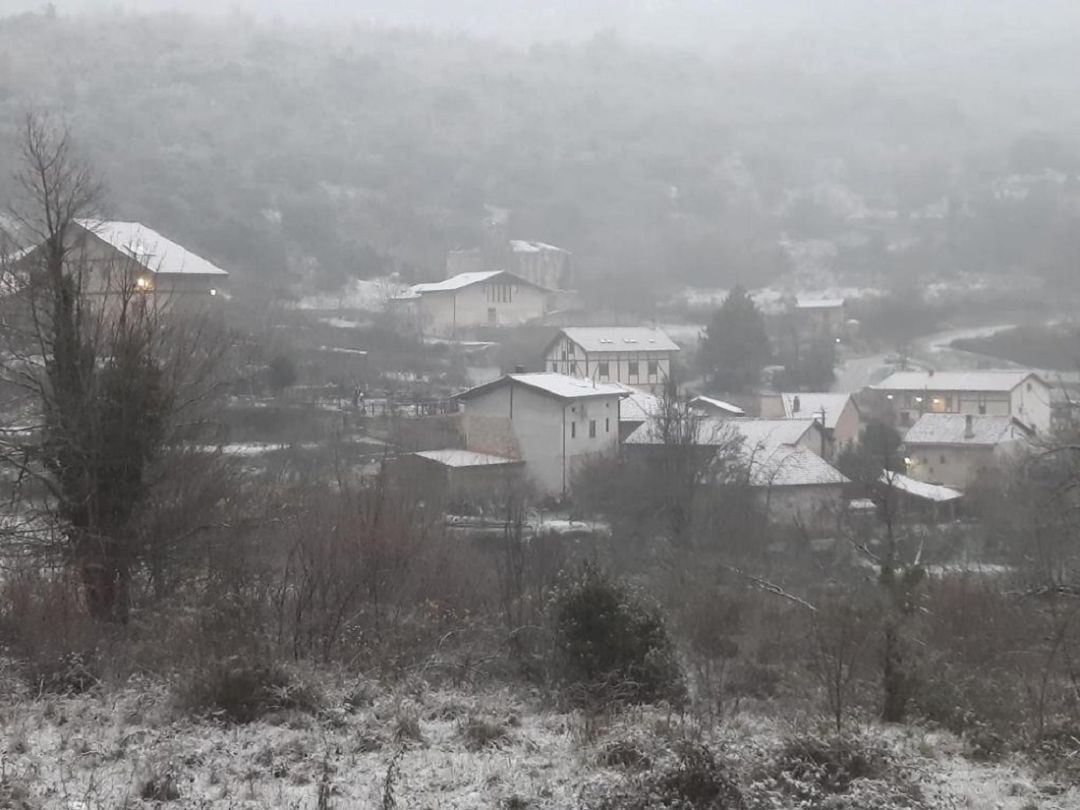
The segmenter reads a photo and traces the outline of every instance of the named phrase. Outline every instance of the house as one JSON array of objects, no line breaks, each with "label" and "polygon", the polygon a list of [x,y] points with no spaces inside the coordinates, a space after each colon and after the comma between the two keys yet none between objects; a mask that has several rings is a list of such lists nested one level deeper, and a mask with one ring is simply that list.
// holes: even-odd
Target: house
[{"label": "house", "polygon": [[812,299],[800,298],[795,301],[794,312],[798,331],[805,338],[839,337],[843,332],[846,320],[846,303],[844,299]]},{"label": "house", "polygon": [[466,449],[472,451],[524,462],[524,475],[541,494],[563,497],[569,493],[574,476],[585,462],[602,454],[615,452],[619,446],[620,402],[628,394],[621,386],[595,383],[575,377],[554,373],[511,374],[461,393],[457,397],[464,405],[463,423]]},{"label": "house", "polygon": [[811,417],[820,421],[829,442],[828,458],[834,456],[838,449],[858,440],[861,429],[861,417],[860,412],[852,396],[846,393],[778,393],[762,395],[760,411],[762,417],[796,419]]},{"label": "house", "polygon": [[544,349],[544,368],[549,371],[601,382],[620,382],[655,393],[660,393],[669,379],[675,358],[680,350],[678,345],[659,329],[644,327],[575,327],[564,327]]},{"label": "house", "polygon": [[905,435],[904,442],[908,463],[907,475],[917,480],[962,490],[968,487],[982,471],[991,467],[1000,461],[1023,451],[1029,444],[1034,432],[1016,418],[1006,415],[984,415],[941,413],[922,414]]},{"label": "house", "polygon": [[[734,452],[745,466],[746,481],[759,506],[770,521],[785,524],[795,524],[817,530],[831,526],[842,509],[846,488],[851,482],[818,454],[824,440],[823,428],[814,420],[705,418],[698,426],[698,447],[717,452]],[[636,429],[625,442],[629,452],[655,451],[664,444],[655,421]]]},{"label": "house", "polygon": [[939,522],[955,519],[958,514],[958,508],[963,498],[963,493],[959,490],[944,486],[927,483],[900,473],[885,471],[877,482],[877,489],[881,497],[888,497],[892,499],[891,505],[899,515],[928,522]]},{"label": "house", "polygon": [[897,372],[871,388],[884,396],[900,427],[910,427],[922,414],[951,414],[1012,417],[1042,435],[1051,430],[1052,408],[1051,388],[1039,375],[1030,370],[981,370],[955,372],[909,371]]},{"label": "house", "polygon": [[518,459],[457,449],[444,449],[417,452],[404,455],[398,460],[398,472],[428,497],[448,502],[503,502],[521,484],[524,463]]},{"label": "house", "polygon": [[508,238],[510,214],[508,210],[489,206],[483,225],[483,242],[481,247],[448,251],[446,263],[446,275],[448,279],[461,274],[505,270],[551,292],[571,289],[572,284],[570,251],[543,242]]},{"label": "house", "polygon": [[689,400],[688,406],[695,411],[713,417],[741,418],[747,415],[744,409],[732,403],[708,396],[698,395]]},{"label": "house", "polygon": [[[71,258],[88,272],[84,286],[85,293],[102,295],[117,292],[125,288],[180,299],[205,299],[217,296],[225,290],[230,273],[167,238],[158,232],[138,222],[91,220],[75,220]],[[33,261],[37,248],[32,248],[24,252],[22,260]]]},{"label": "house", "polygon": [[508,326],[519,325],[540,318],[547,309],[550,291],[507,271],[487,271],[460,274],[440,282],[415,284],[405,293],[393,300],[396,304],[410,307],[419,331],[426,335],[456,338],[472,328],[487,326]]}]

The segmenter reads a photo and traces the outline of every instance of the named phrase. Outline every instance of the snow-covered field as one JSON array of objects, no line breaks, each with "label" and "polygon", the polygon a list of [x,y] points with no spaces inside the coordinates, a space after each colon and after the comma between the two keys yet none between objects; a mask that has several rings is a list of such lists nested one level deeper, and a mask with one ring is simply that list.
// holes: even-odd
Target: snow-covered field
[{"label": "snow-covered field", "polygon": [[[751,809],[808,807],[857,808],[892,807],[979,808],[1063,810],[1080,806],[1080,790],[1035,775],[1023,762],[977,763],[965,759],[963,742],[948,734],[913,728],[862,728],[867,738],[884,747],[893,763],[888,774],[854,780],[846,793],[819,804],[796,796],[789,775],[770,776],[769,764],[786,737],[822,727],[814,720],[739,712],[711,731],[694,718],[651,707],[598,718],[547,708],[536,694],[498,689],[479,691],[433,689],[417,674],[390,688],[361,679],[340,681],[324,692],[324,708],[317,716],[286,711],[248,725],[234,726],[186,717],[163,685],[134,682],[115,691],[71,697],[28,695],[25,690],[4,689],[0,807],[77,809],[150,807],[295,808],[556,808],[567,810],[599,806],[594,797],[633,789],[639,774],[685,740],[708,744],[735,777]],[[639,763],[610,752],[632,750],[645,756]],[[882,796],[902,797],[884,806]],[[912,792],[909,804],[897,788]]]}]

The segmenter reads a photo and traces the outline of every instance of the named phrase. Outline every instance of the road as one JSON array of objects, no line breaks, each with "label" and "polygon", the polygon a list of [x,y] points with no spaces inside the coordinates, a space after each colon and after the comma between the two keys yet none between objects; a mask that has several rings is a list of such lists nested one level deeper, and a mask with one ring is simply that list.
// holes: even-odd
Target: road
[{"label": "road", "polygon": [[[936,370],[967,370],[991,365],[996,368],[1018,367],[1014,363],[980,354],[953,349],[950,344],[955,340],[990,336],[999,332],[1014,328],[1016,324],[998,324],[971,328],[945,330],[920,338],[913,344],[908,361],[910,366],[932,368]],[[896,364],[887,362],[887,358],[896,356],[895,351],[859,357],[847,358],[838,366],[833,390],[839,392],[854,392],[879,382],[897,369]]]}]

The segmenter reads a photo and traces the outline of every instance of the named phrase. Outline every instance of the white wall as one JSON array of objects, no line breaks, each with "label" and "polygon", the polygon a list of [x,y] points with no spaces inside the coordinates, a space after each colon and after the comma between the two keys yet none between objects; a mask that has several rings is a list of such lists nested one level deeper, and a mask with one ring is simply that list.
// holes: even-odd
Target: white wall
[{"label": "white wall", "polygon": [[548,295],[545,291],[525,285],[490,283],[483,282],[454,291],[422,293],[419,306],[420,329],[426,334],[452,337],[464,330],[476,327],[518,325],[541,317],[546,312]]},{"label": "white wall", "polygon": [[907,474],[918,480],[964,490],[975,480],[981,471],[995,464],[997,457],[992,446],[962,447],[922,445],[909,448],[911,463]]},{"label": "white wall", "polygon": [[[551,346],[545,358],[545,371],[551,371],[601,382],[619,382],[657,394],[661,393],[670,375],[674,352],[617,351],[619,352],[587,353],[579,346],[563,335]],[[607,375],[602,374],[603,363],[607,363]],[[650,373],[650,362],[655,364],[654,373]],[[630,374],[636,362],[637,374]]]},{"label": "white wall", "polygon": [[[565,401],[543,394],[525,386],[509,384],[497,387],[491,391],[468,401],[465,406],[466,424],[471,416],[508,418],[522,459],[526,465],[526,474],[543,494],[558,496],[569,490],[575,472],[584,462],[598,454],[613,451],[618,447],[619,413],[618,396],[598,397]],[[595,422],[596,436],[590,436],[590,421]],[[469,435],[467,430],[466,441],[468,446]]]},{"label": "white wall", "polygon": [[782,524],[795,524],[814,530],[826,532],[835,528],[837,518],[843,505],[844,486],[840,484],[822,485],[758,487],[754,490],[760,505],[770,522]]},{"label": "white wall", "polygon": [[1017,386],[1011,393],[1011,403],[1012,415],[1026,425],[1034,429],[1039,435],[1045,435],[1050,432],[1052,415],[1051,402],[1051,388],[1046,384],[1036,379],[1030,379]]}]

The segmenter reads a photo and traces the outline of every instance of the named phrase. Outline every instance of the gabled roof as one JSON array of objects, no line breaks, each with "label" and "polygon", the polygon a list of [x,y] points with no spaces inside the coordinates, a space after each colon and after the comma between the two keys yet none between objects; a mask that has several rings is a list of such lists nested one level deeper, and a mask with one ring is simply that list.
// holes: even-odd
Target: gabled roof
[{"label": "gabled roof", "polygon": [[505,385],[517,384],[559,399],[566,400],[613,396],[620,397],[628,396],[628,392],[620,385],[607,383],[595,383],[581,378],[550,372],[518,373],[506,375],[494,381],[478,386],[456,395],[458,399],[467,400],[480,396]]},{"label": "gabled roof", "polygon": [[524,463],[519,460],[488,454],[459,449],[445,449],[443,450],[422,451],[414,453],[414,455],[447,467],[456,468],[516,465]]},{"label": "gabled roof", "polygon": [[871,388],[884,391],[936,391],[1009,392],[1033,376],[1042,383],[1038,375],[1031,370],[1021,369],[1019,370],[994,370],[942,372],[908,371],[896,372]]},{"label": "gabled roof", "polygon": [[620,412],[619,417],[621,422],[644,422],[652,418],[660,413],[662,405],[660,398],[653,394],[621,383],[608,383],[620,388],[625,391],[627,395],[620,404]]},{"label": "gabled roof", "polygon": [[743,438],[744,446],[749,449],[769,449],[783,445],[797,445],[807,432],[818,428],[813,418],[795,419],[766,419],[752,418],[726,421],[725,423],[733,426]]},{"label": "gabled roof", "polygon": [[851,483],[848,478],[818,455],[802,447],[784,445],[765,452],[749,455],[750,467],[749,482],[752,487],[835,486]]},{"label": "gabled roof", "polygon": [[158,275],[201,275],[228,276],[227,272],[201,257],[191,252],[152,229],[137,222],[85,220],[76,220],[77,225],[126,256],[132,258],[147,270]]},{"label": "gabled roof", "polygon": [[566,327],[560,330],[560,334],[565,336],[587,352],[614,352],[623,351],[646,352],[665,352],[680,351],[679,346],[661,330],[647,327],[612,327]]},{"label": "gabled roof", "polygon": [[909,446],[925,445],[978,446],[994,447],[1000,444],[1032,437],[1032,431],[1012,416],[1000,416],[926,413],[920,416],[904,436],[904,443]]},{"label": "gabled roof", "polygon": [[850,394],[844,393],[781,393],[780,396],[786,418],[809,418],[820,419],[824,410],[823,426],[827,429],[834,429],[843,411],[851,400]]},{"label": "gabled roof", "polygon": [[689,403],[691,407],[698,406],[704,406],[734,417],[742,417],[746,416],[745,410],[735,405],[722,400],[702,395],[699,395],[692,398]]},{"label": "gabled roof", "polygon": [[461,273],[442,281],[416,284],[410,287],[407,294],[419,295],[427,293],[452,292],[499,277],[518,285],[529,286],[542,290],[546,289],[534,283],[504,270],[472,272]]},{"label": "gabled roof", "polygon": [[902,474],[893,472],[882,472],[879,483],[893,487],[900,491],[918,498],[940,503],[946,503],[963,498],[963,493],[948,487],[923,482]]}]

